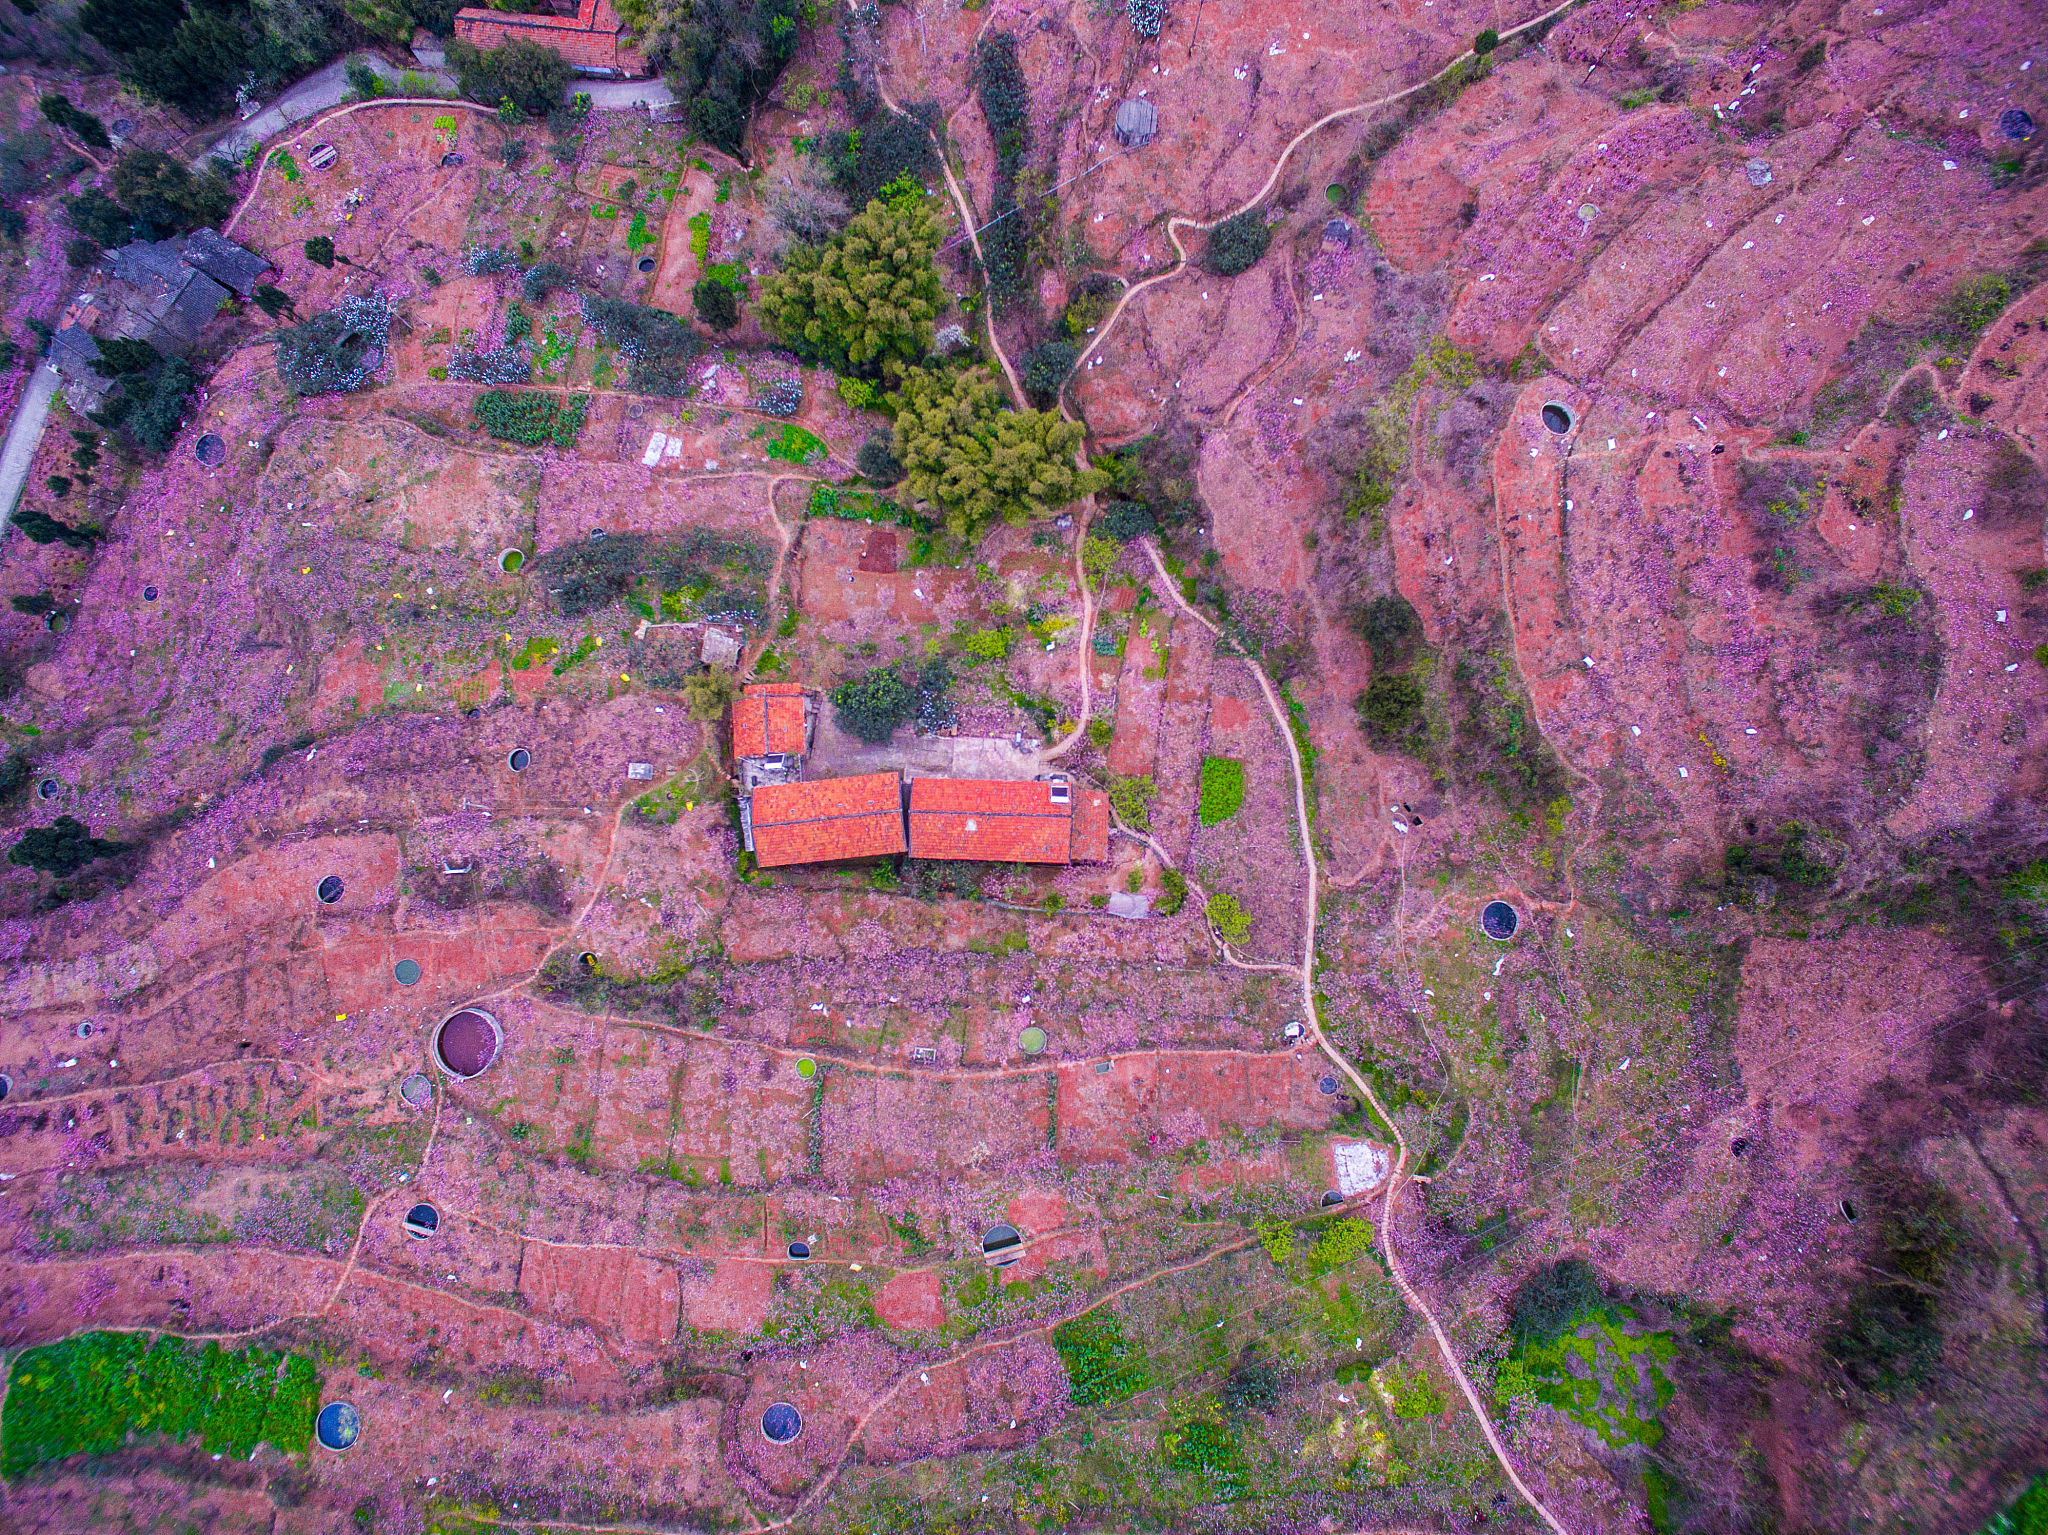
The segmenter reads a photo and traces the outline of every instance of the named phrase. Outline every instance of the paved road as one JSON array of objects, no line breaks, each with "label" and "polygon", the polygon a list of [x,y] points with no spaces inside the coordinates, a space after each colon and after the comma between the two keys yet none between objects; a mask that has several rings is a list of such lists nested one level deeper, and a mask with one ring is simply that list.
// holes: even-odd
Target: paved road
[{"label": "paved road", "polygon": [[[233,127],[193,164],[200,170],[213,158],[226,157],[239,161],[249,150],[295,124],[342,103],[350,94],[345,72],[348,59],[339,59],[294,84],[274,101]],[[676,97],[660,80],[631,81],[574,80],[571,89],[589,93],[596,108],[617,109],[645,106],[658,109],[674,104]],[[378,55],[359,55],[395,92],[404,72]],[[429,78],[452,95],[455,90],[455,78],[447,69],[420,69],[412,72]]]},{"label": "paved road", "polygon": [[59,381],[55,370],[47,361],[38,365],[26,383],[4,443],[0,448],[0,533],[4,531],[16,508]]}]

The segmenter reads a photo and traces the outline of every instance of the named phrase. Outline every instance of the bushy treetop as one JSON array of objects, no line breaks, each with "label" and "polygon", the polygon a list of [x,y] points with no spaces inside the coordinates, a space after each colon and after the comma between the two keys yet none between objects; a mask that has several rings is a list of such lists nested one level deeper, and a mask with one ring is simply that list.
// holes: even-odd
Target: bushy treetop
[{"label": "bushy treetop", "polygon": [[920,361],[931,348],[934,321],[944,297],[932,259],[938,244],[938,227],[930,214],[919,207],[892,207],[875,199],[826,245],[793,247],[783,271],[762,279],[760,310],[765,321],[785,343],[841,373],[893,376]]},{"label": "bushy treetop", "polygon": [[1082,470],[1074,459],[1086,430],[1048,411],[1009,411],[984,371],[973,369],[945,375],[914,369],[904,376],[895,427],[894,451],[906,468],[910,496],[927,500],[943,510],[948,529],[961,538],[978,539],[999,521],[1019,525],[1033,517],[1047,516],[1106,485],[1107,477],[1098,470]]}]

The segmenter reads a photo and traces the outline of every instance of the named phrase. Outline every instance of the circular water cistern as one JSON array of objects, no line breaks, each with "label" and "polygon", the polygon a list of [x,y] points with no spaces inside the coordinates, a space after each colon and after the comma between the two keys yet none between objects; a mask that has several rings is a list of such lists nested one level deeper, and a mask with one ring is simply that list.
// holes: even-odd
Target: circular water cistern
[{"label": "circular water cistern", "polygon": [[1495,900],[1488,903],[1481,912],[1481,926],[1486,936],[1497,941],[1506,941],[1514,938],[1519,926],[1519,916],[1514,907],[1503,900]]},{"label": "circular water cistern", "polygon": [[998,1262],[1004,1264],[1015,1261],[1022,1243],[1021,1235],[1015,1227],[1007,1223],[999,1223],[989,1228],[983,1237],[981,1245],[984,1256],[997,1258]]},{"label": "circular water cistern", "polygon": [[797,1260],[809,1259],[812,1255],[811,1248],[808,1242],[801,1240],[789,1242],[787,1249],[787,1254],[789,1258]]},{"label": "circular water cistern", "polygon": [[1341,1193],[1335,1190],[1329,1190],[1322,1195],[1321,1206],[1325,1208],[1335,1207],[1342,1204],[1343,1200]]},{"label": "circular water cistern", "polygon": [[12,1087],[12,1078],[4,1074],[0,1074],[0,1101],[4,1101],[10,1095]]},{"label": "circular water cistern", "polygon": [[1022,1029],[1019,1039],[1020,1047],[1026,1055],[1038,1055],[1046,1049],[1048,1041],[1045,1031],[1036,1025]]},{"label": "circular water cistern", "polygon": [[1544,425],[1552,434],[1563,435],[1571,431],[1576,421],[1570,409],[1560,402],[1546,402],[1541,408],[1541,417]]},{"label": "circular water cistern", "polygon": [[464,1008],[449,1016],[436,1031],[434,1042],[435,1057],[445,1071],[460,1081],[477,1077],[493,1063],[502,1046],[502,1031],[494,1017],[479,1008]]},{"label": "circular water cistern", "polygon": [[800,1078],[808,1080],[815,1077],[817,1072],[817,1063],[812,1058],[802,1057],[797,1061],[795,1069]]},{"label": "circular water cistern", "polygon": [[432,1101],[432,1083],[425,1074],[415,1072],[404,1078],[399,1087],[400,1100],[409,1107],[417,1109],[426,1107]]},{"label": "circular water cistern", "polygon": [[221,437],[213,433],[206,433],[197,440],[194,449],[195,458],[201,464],[210,467],[217,466],[224,462],[227,456],[227,446]]},{"label": "circular water cistern", "polygon": [[152,585],[145,585],[142,594],[145,601],[152,602],[156,601],[159,595],[157,586]]},{"label": "circular water cistern", "polygon": [[656,263],[653,257],[642,257],[637,264],[639,272],[648,273],[654,271]]},{"label": "circular water cistern", "polygon": [[1319,1079],[1317,1086],[1320,1093],[1326,1096],[1333,1096],[1337,1093],[1339,1085],[1338,1080],[1334,1075],[1325,1075]]},{"label": "circular water cistern", "polygon": [[437,1209],[431,1204],[422,1202],[414,1205],[407,1211],[402,1224],[408,1235],[417,1238],[428,1238],[438,1231],[439,1218]]},{"label": "circular water cistern", "polygon": [[38,795],[41,799],[48,800],[55,798],[61,791],[62,786],[59,780],[52,778],[46,778],[38,784]]},{"label": "circular water cistern", "polygon": [[787,1403],[775,1403],[766,1409],[761,1420],[761,1429],[764,1437],[775,1444],[788,1444],[797,1439],[803,1429],[801,1415],[795,1407]]},{"label": "circular water cistern", "polygon": [[330,874],[320,880],[316,888],[316,897],[321,904],[330,905],[338,903],[344,895],[345,885],[340,876]]},{"label": "circular water cistern", "polygon": [[507,759],[510,770],[516,772],[523,772],[531,763],[531,753],[523,747],[514,749],[510,752]]},{"label": "circular water cistern", "polygon": [[2032,136],[2035,125],[2033,118],[2025,109],[2014,107],[2003,111],[1998,120],[1999,129],[2009,140],[2022,141]]},{"label": "circular water cistern", "polygon": [[502,551],[498,559],[499,568],[505,574],[517,574],[523,567],[525,557],[523,551],[517,548],[509,548]]},{"label": "circular water cistern", "polygon": [[417,961],[407,958],[397,962],[394,967],[394,977],[400,985],[411,986],[419,982],[422,976],[422,968]]},{"label": "circular water cistern", "polygon": [[353,1404],[338,1400],[322,1407],[316,1418],[315,1436],[322,1447],[335,1452],[348,1450],[359,1438],[362,1425],[361,1415]]},{"label": "circular water cistern", "polygon": [[93,1023],[89,1021],[82,1021],[76,1027],[76,1037],[82,1040],[91,1038],[96,1030]]}]

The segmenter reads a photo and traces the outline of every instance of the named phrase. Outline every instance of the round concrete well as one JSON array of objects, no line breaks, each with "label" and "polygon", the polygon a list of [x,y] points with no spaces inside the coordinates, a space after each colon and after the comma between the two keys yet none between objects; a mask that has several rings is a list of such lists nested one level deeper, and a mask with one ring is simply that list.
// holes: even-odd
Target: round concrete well
[{"label": "round concrete well", "polygon": [[502,1047],[502,1030],[493,1016],[479,1008],[464,1008],[449,1016],[435,1032],[434,1055],[443,1070],[459,1081],[477,1077],[492,1064]]}]

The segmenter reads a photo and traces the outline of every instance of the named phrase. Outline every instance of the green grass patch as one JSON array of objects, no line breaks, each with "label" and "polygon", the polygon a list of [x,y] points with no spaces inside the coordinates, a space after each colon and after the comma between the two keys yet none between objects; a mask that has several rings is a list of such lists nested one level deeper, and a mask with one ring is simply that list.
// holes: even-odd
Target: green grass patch
[{"label": "green grass patch", "polygon": [[1245,796],[1245,765],[1238,759],[1219,756],[1205,756],[1201,764],[1199,812],[1201,823],[1206,826],[1216,825],[1232,817],[1241,809]]},{"label": "green grass patch", "polygon": [[1073,1402],[1078,1406],[1125,1401],[1151,1384],[1144,1357],[1128,1340],[1117,1318],[1092,1311],[1058,1326],[1051,1338],[1069,1377]]},{"label": "green grass patch", "polygon": [[1321,1232],[1307,1260],[1310,1275],[1319,1276],[1348,1265],[1371,1251],[1375,1238],[1375,1230],[1371,1222],[1357,1217],[1345,1217],[1330,1225]]},{"label": "green grass patch", "polygon": [[633,214],[626,241],[630,250],[638,250],[654,244],[657,237],[649,230],[645,211],[636,210]]},{"label": "green grass patch", "polygon": [[1619,1307],[1585,1316],[1575,1327],[1551,1341],[1523,1343],[1518,1355],[1534,1396],[1597,1433],[1611,1448],[1632,1444],[1654,1447],[1664,1434],[1655,1419],[1676,1391],[1662,1367],[1676,1356],[1676,1343],[1670,1333],[1632,1330],[1633,1314]]},{"label": "green grass patch", "polygon": [[595,653],[601,642],[596,635],[586,635],[570,652],[557,658],[552,668],[553,674],[560,676]]},{"label": "green grass patch", "polygon": [[587,396],[573,395],[563,398],[537,391],[489,390],[478,398],[475,408],[477,421],[492,437],[526,445],[550,444],[565,448],[573,447],[583,427],[588,407]]},{"label": "green grass patch", "polygon": [[318,1379],[312,1359],[255,1348],[236,1352],[166,1336],[152,1344],[139,1334],[90,1332],[53,1344],[23,1351],[13,1362],[0,1432],[0,1471],[12,1481],[39,1464],[78,1454],[105,1454],[121,1448],[132,1435],[181,1442],[197,1434],[205,1451],[244,1461],[264,1441],[289,1454],[302,1454],[309,1445],[318,1398]]},{"label": "green grass patch", "polygon": [[560,642],[549,636],[537,636],[529,639],[523,647],[510,660],[510,669],[523,671],[529,669],[538,662],[551,660],[560,650]]},{"label": "green grass patch", "polygon": [[701,269],[708,258],[711,218],[708,212],[699,212],[691,217],[688,222],[691,253]]},{"label": "green grass patch", "polygon": [[765,436],[767,457],[799,465],[822,461],[828,455],[825,443],[813,433],[791,422],[776,429],[758,428],[755,435]]},{"label": "green grass patch", "polygon": [[301,180],[301,173],[294,159],[288,151],[279,148],[272,156],[272,163],[277,167],[288,183],[296,183]]},{"label": "green grass patch", "polygon": [[2011,1507],[1996,1515],[1984,1525],[1978,1535],[2048,1535],[2048,1472],[2036,1476],[2028,1488]]}]

